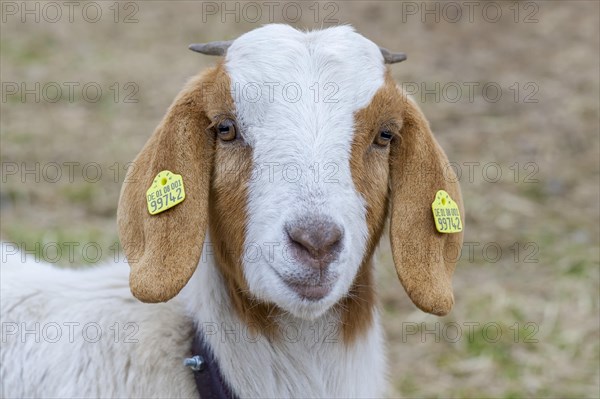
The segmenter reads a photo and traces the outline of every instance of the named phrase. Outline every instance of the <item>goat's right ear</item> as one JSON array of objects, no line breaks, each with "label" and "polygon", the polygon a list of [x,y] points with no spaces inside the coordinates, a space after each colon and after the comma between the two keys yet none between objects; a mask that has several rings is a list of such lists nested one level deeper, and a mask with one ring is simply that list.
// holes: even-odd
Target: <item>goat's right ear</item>
[{"label": "goat's right ear", "polygon": [[[208,222],[208,202],[210,182],[213,164],[215,139],[207,130],[211,122],[207,115],[203,87],[207,76],[217,73],[213,70],[192,80],[178,95],[161,122],[129,168],[121,192],[117,214],[117,218],[120,240],[131,268],[130,279],[130,289],[134,296],[144,302],[163,302],[175,297],[194,273],[200,258]],[[161,213],[151,215],[147,207],[146,194],[157,174],[165,169],[181,175],[186,192],[185,201]]]}]

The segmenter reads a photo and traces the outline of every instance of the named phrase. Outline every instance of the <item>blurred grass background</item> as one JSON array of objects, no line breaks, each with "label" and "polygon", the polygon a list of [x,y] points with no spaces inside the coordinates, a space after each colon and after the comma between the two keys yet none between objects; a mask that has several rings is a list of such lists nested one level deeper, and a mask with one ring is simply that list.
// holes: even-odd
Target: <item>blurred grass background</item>
[{"label": "blurred grass background", "polygon": [[[415,95],[449,157],[460,169],[466,212],[466,243],[454,278],[456,306],[450,315],[440,319],[415,310],[396,279],[386,239],[379,250],[378,281],[391,368],[389,397],[600,397],[599,252],[599,189],[600,5],[594,1],[497,2],[482,15],[486,2],[476,2],[471,22],[465,2],[457,2],[464,14],[457,20],[453,10],[435,2],[302,2],[302,18],[291,24],[305,29],[347,22],[379,45],[409,54],[408,61],[392,67],[393,76],[408,88],[420,87]],[[38,4],[40,21],[5,8],[10,2],[3,2],[0,42],[2,187],[0,236],[52,260],[58,256],[42,244],[60,242],[99,243],[102,259],[111,259],[117,239],[115,217],[118,195],[127,162],[136,155],[188,77],[217,60],[188,52],[188,43],[230,39],[268,22],[290,22],[296,19],[293,8],[283,13],[285,2],[278,2],[272,20],[261,2],[263,17],[252,23],[255,14],[238,3],[240,20],[223,13],[223,3],[217,1],[218,13],[209,15],[206,3],[187,1],[81,2],[70,22],[66,6],[58,22],[46,2],[27,2],[31,10]],[[74,263],[96,262],[99,255],[74,250]],[[40,82],[40,102],[33,94],[13,93],[15,83],[33,89]],[[493,81],[503,90],[497,102],[492,88],[485,94],[480,88]],[[91,2],[86,17],[96,19],[94,12],[99,7],[103,14],[96,23],[86,21],[81,10]],[[94,82],[103,90],[96,103],[94,87],[82,94],[83,85]],[[50,81],[62,87],[62,98],[54,103],[47,100],[55,97]],[[463,91],[456,102],[456,93],[448,83],[456,83]],[[70,99],[66,82],[78,83]],[[473,98],[469,98],[468,85],[477,85]],[[425,95],[423,88],[436,91],[442,96]],[[503,17],[491,23],[498,7]],[[57,179],[54,163],[60,166],[62,176]],[[421,15],[425,7],[438,14]],[[457,325],[463,333],[456,340]],[[69,263],[63,254],[59,263]]]}]

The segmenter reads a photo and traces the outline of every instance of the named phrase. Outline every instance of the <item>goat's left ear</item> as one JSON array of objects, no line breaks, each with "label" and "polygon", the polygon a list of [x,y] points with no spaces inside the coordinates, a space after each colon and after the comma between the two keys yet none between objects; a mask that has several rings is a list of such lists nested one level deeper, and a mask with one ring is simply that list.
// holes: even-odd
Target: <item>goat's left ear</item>
[{"label": "goat's left ear", "polygon": [[[117,215],[120,240],[131,268],[130,279],[130,289],[134,296],[144,302],[164,302],[174,297],[185,286],[198,265],[208,222],[208,200],[214,153],[215,138],[207,131],[210,122],[205,109],[208,101],[202,88],[207,80],[211,83],[218,70],[212,69],[191,81],[181,92],[170,107],[162,121],[129,168],[121,192]],[[186,199],[161,213],[151,215],[148,208],[146,194],[158,173],[167,170],[182,176]]]},{"label": "goat's left ear", "polygon": [[426,312],[438,315],[446,315],[451,309],[454,302],[451,280],[463,241],[463,232],[445,234],[437,231],[433,215],[432,206],[438,190],[445,190],[458,205],[462,221],[464,221],[464,212],[459,184],[445,154],[431,133],[428,122],[416,104],[403,93],[402,104],[403,123],[399,140],[393,140],[390,157],[391,215],[390,234],[393,257],[398,276],[407,293],[415,305]]}]

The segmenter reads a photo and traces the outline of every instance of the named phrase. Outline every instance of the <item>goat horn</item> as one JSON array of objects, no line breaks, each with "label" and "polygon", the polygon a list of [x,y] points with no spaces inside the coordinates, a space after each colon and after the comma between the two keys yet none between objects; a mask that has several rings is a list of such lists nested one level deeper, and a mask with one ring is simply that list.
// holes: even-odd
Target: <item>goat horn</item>
[{"label": "goat horn", "polygon": [[222,56],[226,54],[227,50],[233,42],[233,40],[228,41],[218,41],[206,43],[193,44],[189,45],[189,49],[196,52],[203,54],[208,55]]},{"label": "goat horn", "polygon": [[406,60],[407,59],[407,55],[406,54],[401,52],[397,53],[390,52],[390,51],[380,46],[380,50],[384,58],[385,63],[388,64],[398,63]]},{"label": "goat horn", "polygon": [[[208,55],[222,56],[226,54],[227,50],[233,42],[232,40],[228,41],[218,41],[206,43],[191,44],[189,47],[190,50],[203,54]],[[386,49],[380,46],[380,50],[384,58],[385,64],[391,64],[401,62],[407,59],[406,53],[393,53]]]}]

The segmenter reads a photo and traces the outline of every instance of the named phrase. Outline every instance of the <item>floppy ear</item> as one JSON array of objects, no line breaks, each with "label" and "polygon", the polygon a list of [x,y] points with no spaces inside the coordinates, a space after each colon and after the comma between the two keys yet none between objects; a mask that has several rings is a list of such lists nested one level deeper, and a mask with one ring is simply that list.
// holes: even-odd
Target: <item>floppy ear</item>
[{"label": "floppy ear", "polygon": [[438,190],[445,190],[458,205],[463,222],[464,214],[460,189],[458,182],[445,154],[431,133],[428,122],[416,104],[403,94],[403,122],[400,140],[393,140],[390,157],[391,213],[390,234],[393,257],[398,276],[407,293],[415,305],[426,312],[438,315],[445,315],[450,311],[454,303],[451,279],[459,256],[464,233],[441,234],[436,229],[432,211],[432,204]]},{"label": "floppy ear", "polygon": [[[157,128],[129,168],[121,192],[117,214],[120,240],[131,268],[130,279],[130,289],[134,296],[144,302],[164,302],[174,297],[186,284],[196,269],[201,253],[208,221],[208,198],[214,151],[214,137],[207,132],[210,121],[206,114],[206,99],[203,94],[203,82],[215,74],[214,69],[195,78],[180,92]],[[151,215],[148,210],[145,193],[151,186],[156,175],[164,169],[182,176],[186,195],[183,202],[161,213]]]}]

